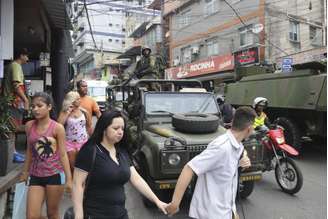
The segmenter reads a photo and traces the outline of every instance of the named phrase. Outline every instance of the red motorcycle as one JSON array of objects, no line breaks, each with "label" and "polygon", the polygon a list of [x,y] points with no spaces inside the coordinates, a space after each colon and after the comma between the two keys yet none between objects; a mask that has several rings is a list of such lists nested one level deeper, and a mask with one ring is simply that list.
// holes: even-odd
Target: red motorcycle
[{"label": "red motorcycle", "polygon": [[282,128],[274,124],[270,129],[256,131],[256,134],[251,137],[243,142],[244,145],[252,162],[251,170],[255,170],[268,171],[275,170],[275,177],[277,182],[283,191],[289,194],[294,194],[300,191],[302,187],[303,183],[303,178],[302,174],[300,170],[296,164],[289,156],[298,156],[299,154],[297,150],[296,150],[285,142],[284,133]]}]

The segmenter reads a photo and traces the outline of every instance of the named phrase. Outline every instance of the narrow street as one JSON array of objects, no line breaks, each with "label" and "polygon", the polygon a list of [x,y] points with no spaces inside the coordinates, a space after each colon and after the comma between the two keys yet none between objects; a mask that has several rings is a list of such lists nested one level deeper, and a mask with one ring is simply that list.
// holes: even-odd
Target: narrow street
[{"label": "narrow street", "polygon": [[[296,162],[302,171],[304,180],[303,188],[298,194],[291,196],[282,192],[275,180],[274,176],[274,172],[265,173],[262,180],[256,184],[254,191],[248,199],[243,201],[238,204],[238,210],[241,219],[322,219],[327,218],[327,200],[326,196],[327,190],[326,184],[327,184],[326,152],[323,152],[316,149],[306,148],[301,159],[297,159]],[[126,205],[129,213],[130,219],[161,219],[168,218],[156,209],[147,209],[143,204],[141,195],[133,188],[129,184],[126,187],[126,194],[127,198]],[[182,208],[180,213],[172,218],[183,219],[188,219],[188,204],[186,203]],[[71,205],[68,196],[65,196],[65,200],[62,202],[61,211]],[[242,212],[241,207],[244,209],[244,217]]]}]

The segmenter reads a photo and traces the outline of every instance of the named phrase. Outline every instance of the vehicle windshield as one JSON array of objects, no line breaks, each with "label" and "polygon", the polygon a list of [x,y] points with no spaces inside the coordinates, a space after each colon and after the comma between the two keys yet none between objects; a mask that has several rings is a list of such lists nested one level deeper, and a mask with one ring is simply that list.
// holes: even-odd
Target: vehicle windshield
[{"label": "vehicle windshield", "polygon": [[94,97],[102,96],[106,96],[106,87],[88,87],[88,95]]},{"label": "vehicle windshield", "polygon": [[213,114],[217,114],[219,111],[216,101],[213,95],[209,93],[146,93],[145,96],[145,106],[146,114],[150,115],[165,114],[190,113],[198,113]]}]

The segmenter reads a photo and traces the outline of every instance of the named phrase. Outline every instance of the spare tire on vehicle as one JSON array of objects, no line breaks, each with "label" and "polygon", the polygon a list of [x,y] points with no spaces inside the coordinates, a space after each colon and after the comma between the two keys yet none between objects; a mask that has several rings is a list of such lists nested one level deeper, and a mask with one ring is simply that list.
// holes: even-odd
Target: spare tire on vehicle
[{"label": "spare tire on vehicle", "polygon": [[219,119],[217,116],[209,114],[191,113],[187,113],[189,114],[174,114],[172,117],[172,125],[179,131],[186,133],[202,134],[203,133],[211,133],[216,131],[219,125]]}]

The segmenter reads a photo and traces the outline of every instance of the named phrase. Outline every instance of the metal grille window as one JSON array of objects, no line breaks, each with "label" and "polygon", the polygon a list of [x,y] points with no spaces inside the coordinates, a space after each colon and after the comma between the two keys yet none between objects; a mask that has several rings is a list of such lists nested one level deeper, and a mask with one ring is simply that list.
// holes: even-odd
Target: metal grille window
[{"label": "metal grille window", "polygon": [[299,23],[294,21],[290,21],[289,35],[289,39],[290,41],[299,42]]},{"label": "metal grille window", "polygon": [[183,64],[188,63],[192,62],[191,61],[191,49],[189,45],[188,47],[186,47],[181,50],[182,56],[182,62]]},{"label": "metal grille window", "polygon": [[313,26],[309,26],[309,36],[310,40],[311,40],[315,39],[317,32],[317,28]]},{"label": "metal grille window", "polygon": [[322,29],[314,26],[309,26],[309,37],[311,44],[311,45],[318,46],[322,46],[323,42],[322,39],[323,41],[322,34]]},{"label": "metal grille window", "polygon": [[240,46],[243,47],[250,45],[254,44],[253,43],[253,39],[252,26],[251,24],[250,26],[244,27],[239,30],[240,32]]},{"label": "metal grille window", "polygon": [[218,12],[219,8],[219,1],[217,0],[205,0],[204,13],[204,17],[208,16],[217,12]]},{"label": "metal grille window", "polygon": [[211,40],[207,42],[207,55],[210,56],[219,54],[219,46],[217,40]]},{"label": "metal grille window", "polygon": [[181,28],[186,26],[190,24],[191,22],[191,10],[189,10],[191,9],[187,10],[181,13],[181,15],[180,15],[178,20],[179,24],[180,29]]}]

